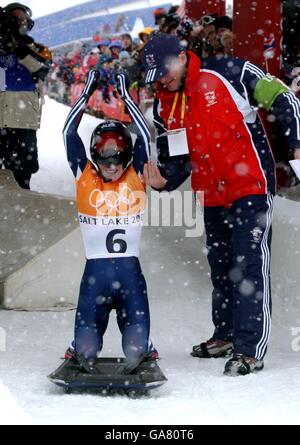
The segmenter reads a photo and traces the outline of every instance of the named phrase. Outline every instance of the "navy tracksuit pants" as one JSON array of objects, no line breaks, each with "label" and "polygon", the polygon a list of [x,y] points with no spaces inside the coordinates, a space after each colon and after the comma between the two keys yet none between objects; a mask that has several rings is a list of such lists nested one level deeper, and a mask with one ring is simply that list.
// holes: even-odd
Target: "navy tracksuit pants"
[{"label": "navy tracksuit pants", "polygon": [[213,338],[233,341],[235,353],[241,353],[261,360],[265,355],[270,334],[271,326],[270,254],[271,240],[271,225],[273,197],[269,195],[251,195],[235,201],[229,209],[222,207],[204,207],[204,218],[207,237],[208,259],[211,270],[211,279],[213,284],[212,307],[212,317],[215,328]]},{"label": "navy tracksuit pants", "polygon": [[19,185],[21,187],[28,190],[31,186],[29,185],[32,174],[38,171],[39,167],[38,159],[37,138],[35,130],[30,129],[0,128],[0,170],[3,164],[7,170],[8,169],[12,171],[16,181]]},{"label": "navy tracksuit pants", "polygon": [[75,323],[75,350],[88,358],[94,358],[101,351],[103,344],[103,336],[106,330],[111,310],[116,308],[118,326],[122,334],[122,345],[125,356],[133,359],[149,350],[149,341],[150,319],[146,285],[138,257],[119,257],[115,258],[91,259],[87,260],[81,284]]}]

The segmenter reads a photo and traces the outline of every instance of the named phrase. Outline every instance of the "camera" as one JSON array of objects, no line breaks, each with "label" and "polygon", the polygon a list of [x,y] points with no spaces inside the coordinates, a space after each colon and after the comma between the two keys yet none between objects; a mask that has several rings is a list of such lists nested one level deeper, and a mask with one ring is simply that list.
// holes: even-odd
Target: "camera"
[{"label": "camera", "polygon": [[10,38],[10,33],[7,25],[7,17],[3,9],[4,8],[0,8],[0,55],[1,55],[7,52]]}]

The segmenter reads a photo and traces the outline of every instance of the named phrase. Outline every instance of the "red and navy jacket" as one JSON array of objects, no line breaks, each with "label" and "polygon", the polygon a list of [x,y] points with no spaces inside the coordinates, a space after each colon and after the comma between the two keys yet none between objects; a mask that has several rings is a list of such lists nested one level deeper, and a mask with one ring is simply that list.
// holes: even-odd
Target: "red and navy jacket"
[{"label": "red and navy jacket", "polygon": [[[236,200],[246,195],[276,193],[275,164],[265,131],[258,113],[258,108],[263,107],[271,111],[274,118],[278,120],[287,138],[291,149],[300,148],[300,103],[294,94],[281,82],[266,74],[258,67],[247,61],[226,56],[208,58],[201,61],[194,53],[188,52],[188,69],[184,85],[180,94],[186,94],[186,102],[184,124],[187,132],[189,155],[169,156],[168,143],[165,134],[174,99],[174,92],[167,92],[158,81],[156,97],[154,104],[154,121],[157,131],[158,164],[162,174],[168,180],[165,190],[174,190],[192,173],[192,190],[204,192],[204,206],[223,206],[228,207]],[[174,129],[180,127],[181,100],[179,98],[175,111],[174,120],[169,128]]]}]

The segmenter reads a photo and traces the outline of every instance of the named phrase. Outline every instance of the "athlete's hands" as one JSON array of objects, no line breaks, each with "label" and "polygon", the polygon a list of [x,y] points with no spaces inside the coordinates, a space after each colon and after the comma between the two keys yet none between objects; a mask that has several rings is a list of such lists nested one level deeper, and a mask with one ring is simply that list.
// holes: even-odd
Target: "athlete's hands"
[{"label": "athlete's hands", "polygon": [[116,87],[119,94],[123,99],[127,96],[128,98],[129,81],[128,77],[123,73],[118,73],[115,75]]},{"label": "athlete's hands", "polygon": [[91,97],[94,92],[96,91],[99,86],[100,82],[100,72],[97,70],[90,70],[88,73],[86,82],[85,87],[83,93],[87,98]]},{"label": "athlete's hands", "polygon": [[161,174],[157,166],[155,161],[149,159],[148,163],[145,163],[143,173],[143,177],[146,184],[154,188],[159,190],[164,188],[167,182],[167,181]]}]

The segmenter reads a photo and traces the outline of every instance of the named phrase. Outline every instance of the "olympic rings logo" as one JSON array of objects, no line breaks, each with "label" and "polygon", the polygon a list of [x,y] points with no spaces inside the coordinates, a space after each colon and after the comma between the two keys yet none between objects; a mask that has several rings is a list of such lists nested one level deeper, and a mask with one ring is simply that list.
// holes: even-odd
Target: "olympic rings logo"
[{"label": "olympic rings logo", "polygon": [[145,208],[142,204],[145,200],[145,193],[141,191],[142,192],[134,192],[129,188],[127,184],[121,184],[119,188],[119,192],[111,190],[112,191],[103,191],[99,189],[94,189],[90,195],[89,199],[89,203],[91,207],[97,209],[97,214],[101,216],[105,216],[114,214],[123,215],[127,215],[133,211],[137,211],[136,207]]}]

